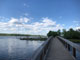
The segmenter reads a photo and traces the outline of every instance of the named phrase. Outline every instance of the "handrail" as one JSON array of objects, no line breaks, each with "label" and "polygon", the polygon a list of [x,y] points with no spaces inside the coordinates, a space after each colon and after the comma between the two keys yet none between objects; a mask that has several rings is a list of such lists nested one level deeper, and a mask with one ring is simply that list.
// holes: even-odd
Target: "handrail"
[{"label": "handrail", "polygon": [[46,53],[48,49],[50,41],[52,38],[52,36],[50,37],[38,48],[33,55],[31,59],[32,60],[43,60],[45,55],[46,55]]},{"label": "handrail", "polygon": [[69,51],[70,47],[70,45],[73,49],[73,56],[76,57],[76,51],[77,49],[80,53],[80,46],[75,43],[72,42],[59,36],[57,38],[62,41],[65,42],[63,43],[67,45],[66,46],[68,49]]}]

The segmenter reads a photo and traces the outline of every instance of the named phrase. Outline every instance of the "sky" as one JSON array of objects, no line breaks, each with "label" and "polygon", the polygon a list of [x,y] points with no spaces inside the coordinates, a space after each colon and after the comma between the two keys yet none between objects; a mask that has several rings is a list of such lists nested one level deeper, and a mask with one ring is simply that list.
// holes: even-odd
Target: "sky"
[{"label": "sky", "polygon": [[0,0],[0,33],[14,33],[27,34],[46,35],[50,30],[55,31],[57,31],[59,28],[60,30],[64,29],[68,30],[70,28],[76,29],[80,29],[80,0]]}]

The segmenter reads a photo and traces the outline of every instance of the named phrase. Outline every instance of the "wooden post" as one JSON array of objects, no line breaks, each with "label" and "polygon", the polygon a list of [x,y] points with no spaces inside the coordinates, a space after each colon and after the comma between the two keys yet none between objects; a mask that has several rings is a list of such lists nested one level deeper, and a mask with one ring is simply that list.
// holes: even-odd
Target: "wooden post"
[{"label": "wooden post", "polygon": [[70,45],[68,43],[67,47],[70,52]]},{"label": "wooden post", "polygon": [[67,49],[67,43],[65,41],[65,46]]},{"label": "wooden post", "polygon": [[76,49],[74,47],[73,49],[72,53],[73,51],[73,56],[76,57]]},{"label": "wooden post", "polygon": [[43,51],[40,57],[40,60],[43,60]]}]

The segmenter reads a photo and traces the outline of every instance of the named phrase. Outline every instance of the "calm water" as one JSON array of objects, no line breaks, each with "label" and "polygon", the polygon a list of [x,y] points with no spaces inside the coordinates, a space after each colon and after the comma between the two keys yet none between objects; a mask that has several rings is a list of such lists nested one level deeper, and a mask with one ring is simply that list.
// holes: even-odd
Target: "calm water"
[{"label": "calm water", "polygon": [[32,55],[34,52],[44,41],[35,41],[25,40],[21,40],[17,38],[14,36],[0,36],[0,60],[29,60]]}]

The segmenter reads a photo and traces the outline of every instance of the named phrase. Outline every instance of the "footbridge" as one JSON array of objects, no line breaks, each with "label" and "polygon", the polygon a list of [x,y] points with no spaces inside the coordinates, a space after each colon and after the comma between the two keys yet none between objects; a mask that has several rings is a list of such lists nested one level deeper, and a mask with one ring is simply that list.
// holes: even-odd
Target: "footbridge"
[{"label": "footbridge", "polygon": [[[80,53],[80,46],[70,41],[59,36],[55,37],[55,38],[51,36],[52,37],[50,37],[37,49],[33,55],[31,59],[32,60],[76,60],[76,51],[77,49]],[[72,54],[69,52],[72,48]]]}]

